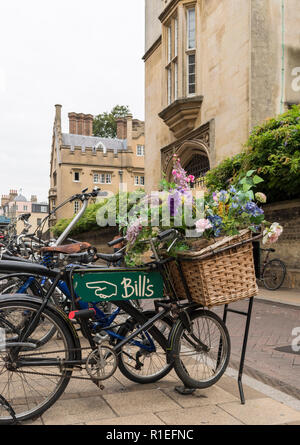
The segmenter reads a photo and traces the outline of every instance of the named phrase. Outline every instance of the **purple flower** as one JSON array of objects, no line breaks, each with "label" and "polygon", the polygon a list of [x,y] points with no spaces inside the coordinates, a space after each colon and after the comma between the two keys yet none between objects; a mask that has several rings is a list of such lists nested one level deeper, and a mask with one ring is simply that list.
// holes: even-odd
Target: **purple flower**
[{"label": "purple flower", "polygon": [[177,190],[174,192],[169,194],[168,199],[168,204],[170,215],[173,217],[177,215],[178,211],[182,201],[182,197],[181,193]]}]

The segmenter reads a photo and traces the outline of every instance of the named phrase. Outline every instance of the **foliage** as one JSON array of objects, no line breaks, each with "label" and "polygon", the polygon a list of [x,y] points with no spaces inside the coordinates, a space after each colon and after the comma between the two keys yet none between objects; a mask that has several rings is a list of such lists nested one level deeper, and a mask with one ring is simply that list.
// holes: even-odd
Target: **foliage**
[{"label": "foliage", "polygon": [[[195,179],[188,177],[180,164],[180,160],[174,156],[173,183],[168,183],[164,178],[160,184],[161,191],[157,202],[153,202],[155,196],[149,195],[143,199],[144,203],[152,203],[152,207],[138,205],[126,230],[126,236],[128,241],[126,259],[127,265],[140,265],[143,260],[142,255],[150,247],[144,241],[150,238],[155,238],[158,231],[175,227],[182,235],[181,241],[174,246],[169,254],[175,255],[180,251],[190,249],[189,241],[185,237],[187,229],[193,230],[197,237],[209,240],[222,236],[230,236],[238,234],[240,230],[247,228],[255,232],[259,231],[262,225],[268,225],[265,219],[263,210],[258,206],[257,202],[265,202],[266,198],[264,194],[259,192],[254,195],[253,189],[264,181],[257,175],[255,170],[250,170],[237,181],[236,185],[219,191],[209,192],[201,199],[193,197],[190,185]],[[158,217],[154,226],[153,222],[153,208],[157,213]],[[187,219],[185,212],[188,207],[191,212],[191,219]]]},{"label": "foliage", "polygon": [[207,187],[211,190],[223,188],[227,187],[229,183],[235,184],[249,169],[254,169],[264,181],[259,187],[261,191],[268,195],[268,201],[271,202],[296,198],[300,198],[300,105],[298,106],[293,106],[292,109],[283,114],[268,120],[261,125],[254,128],[246,144],[246,151],[230,159],[224,160],[220,165],[208,172],[206,181]]},{"label": "foliage", "polygon": [[[110,214],[114,213],[116,226],[120,224],[122,215],[126,215],[141,197],[145,195],[144,190],[140,189],[136,191],[131,193],[127,192],[121,192],[116,195],[109,198],[105,199],[100,202],[89,205],[86,211],[80,220],[78,221],[70,234],[74,235],[86,232],[100,229],[100,223],[98,214],[100,209],[104,219]],[[66,228],[75,216],[74,214],[73,218],[59,220],[53,228],[53,233],[57,238]],[[107,226],[109,222],[105,221],[101,224],[101,228]]]},{"label": "foliage", "polygon": [[117,125],[116,120],[119,118],[123,118],[130,114],[129,106],[117,105],[109,113],[105,112],[100,114],[94,118],[93,127],[93,132],[94,136],[103,137],[115,138],[117,135]]}]

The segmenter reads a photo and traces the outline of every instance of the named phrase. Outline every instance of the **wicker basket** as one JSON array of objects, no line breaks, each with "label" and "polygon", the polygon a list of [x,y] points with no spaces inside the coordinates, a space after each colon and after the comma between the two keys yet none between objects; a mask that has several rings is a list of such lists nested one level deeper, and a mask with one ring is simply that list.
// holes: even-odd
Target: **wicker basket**
[{"label": "wicker basket", "polygon": [[226,237],[221,240],[198,252],[187,251],[178,255],[178,265],[174,262],[170,264],[170,274],[178,297],[182,299],[187,299],[187,294],[179,270],[180,266],[193,301],[207,307],[228,304],[238,300],[252,297],[258,294],[258,289],[256,280],[253,256],[252,236],[252,232],[248,230],[242,230],[240,234],[232,237]]}]

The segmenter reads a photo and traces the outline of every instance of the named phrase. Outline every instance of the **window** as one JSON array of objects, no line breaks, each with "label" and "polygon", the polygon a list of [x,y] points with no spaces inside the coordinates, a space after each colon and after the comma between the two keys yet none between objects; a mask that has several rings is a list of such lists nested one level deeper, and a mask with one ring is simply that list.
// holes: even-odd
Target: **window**
[{"label": "window", "polygon": [[144,176],[135,176],[134,179],[134,185],[137,186],[141,185],[144,186],[145,184]]},{"label": "window", "polygon": [[79,182],[80,180],[80,173],[78,172],[74,172],[74,182]]},{"label": "window", "polygon": [[52,209],[54,209],[56,205],[56,203],[55,199],[52,199],[51,203],[52,205]]},{"label": "window", "polygon": [[166,58],[167,62],[166,67],[167,98],[168,105],[178,98],[178,22],[177,17],[173,17],[169,22],[166,28],[166,36],[167,54]]},{"label": "window", "polygon": [[193,7],[194,8],[189,8],[187,11],[187,48],[188,50],[193,49],[195,49],[196,45],[196,23],[195,8]]},{"label": "window", "polygon": [[48,207],[46,206],[41,206],[41,213],[47,213],[48,211]]},{"label": "window", "polygon": [[188,55],[188,95],[191,95],[196,93],[196,89],[195,66],[195,54],[192,54]]},{"label": "window", "polygon": [[78,201],[74,201],[74,214],[77,214],[80,208],[80,202]]},{"label": "window", "polygon": [[27,211],[28,207],[27,205],[24,205],[23,208],[24,211]]},{"label": "window", "polygon": [[196,12],[194,7],[187,9],[187,33],[186,56],[186,62],[187,70],[186,68],[187,84],[187,96],[196,95]]},{"label": "window", "polygon": [[142,145],[137,145],[137,156],[144,156],[145,151],[144,150],[144,146]]},{"label": "window", "polygon": [[94,181],[94,183],[107,184],[111,184],[112,182],[112,175],[110,174],[100,173],[96,173],[93,175]]}]

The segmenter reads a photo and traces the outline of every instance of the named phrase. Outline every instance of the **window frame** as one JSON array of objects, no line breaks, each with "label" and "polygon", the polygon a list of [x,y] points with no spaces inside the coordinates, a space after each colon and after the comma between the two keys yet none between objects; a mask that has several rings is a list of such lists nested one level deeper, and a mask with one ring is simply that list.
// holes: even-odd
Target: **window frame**
[{"label": "window frame", "polygon": [[[136,149],[136,153],[138,157],[144,157],[145,155],[145,146],[140,144],[138,144]],[[140,153],[139,154],[139,149],[141,149]]]},{"label": "window frame", "polygon": [[178,98],[178,17],[177,13],[168,20],[165,26],[166,30],[166,62],[165,69],[166,73],[167,95],[167,104],[169,105]]},{"label": "window frame", "polygon": [[[80,171],[73,171],[73,182],[80,182]],[[75,176],[78,175],[78,180],[75,179]]]},{"label": "window frame", "polygon": [[[197,91],[197,81],[196,77],[197,67],[197,61],[196,57],[197,47],[197,16],[196,5],[194,4],[186,7],[185,15],[186,27],[185,62],[186,66],[185,70],[186,80],[186,96],[191,97],[195,96]],[[190,11],[194,11],[194,47],[189,45],[190,39],[190,24],[189,17]],[[194,64],[190,64],[190,57],[194,57]],[[190,83],[190,76],[194,76],[194,83]],[[193,72],[190,71],[191,66],[193,66]],[[192,85],[194,91],[190,92]]]}]

